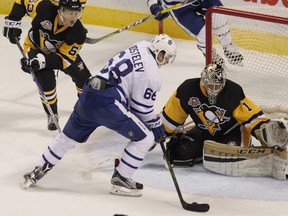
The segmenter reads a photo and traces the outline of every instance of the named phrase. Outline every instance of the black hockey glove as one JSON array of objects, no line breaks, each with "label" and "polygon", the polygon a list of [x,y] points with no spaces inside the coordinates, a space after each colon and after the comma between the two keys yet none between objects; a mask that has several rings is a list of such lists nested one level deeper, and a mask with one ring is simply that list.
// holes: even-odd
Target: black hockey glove
[{"label": "black hockey glove", "polygon": [[[198,163],[202,161],[202,156],[197,154],[198,149],[197,144],[191,137],[186,135],[187,134],[179,133],[175,135],[172,135],[169,141],[166,145],[166,152],[167,158],[170,163],[175,166],[187,167],[191,167],[196,163]],[[202,150],[203,146],[199,146],[200,150]]]},{"label": "black hockey glove", "polygon": [[169,13],[167,12],[162,14],[161,12],[163,9],[157,2],[157,0],[148,0],[148,2],[147,2],[150,9],[151,14],[153,14],[154,15],[156,20],[160,21],[168,17],[169,15]]},{"label": "black hockey glove", "polygon": [[4,23],[3,34],[4,37],[8,38],[11,43],[16,44],[16,37],[19,41],[22,32],[21,27],[21,21],[17,20],[12,20],[7,16],[3,19],[5,19]]},{"label": "black hockey glove", "polygon": [[29,73],[31,68],[34,72],[36,72],[46,67],[46,63],[45,56],[43,54],[39,53],[36,56],[31,59],[23,58],[20,60],[21,66],[21,68],[24,72]]}]

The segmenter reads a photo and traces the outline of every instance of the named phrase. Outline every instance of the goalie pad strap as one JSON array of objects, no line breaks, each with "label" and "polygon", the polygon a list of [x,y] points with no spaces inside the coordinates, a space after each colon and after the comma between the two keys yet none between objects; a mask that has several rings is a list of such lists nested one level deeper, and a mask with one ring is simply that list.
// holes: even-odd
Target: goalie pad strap
[{"label": "goalie pad strap", "polygon": [[286,150],[276,150],[271,148],[259,147],[245,147],[233,146],[225,144],[218,143],[213,141],[208,140],[204,142],[203,155],[203,164],[205,168],[216,173],[231,176],[272,176],[277,179],[285,180],[288,173],[288,159]]}]

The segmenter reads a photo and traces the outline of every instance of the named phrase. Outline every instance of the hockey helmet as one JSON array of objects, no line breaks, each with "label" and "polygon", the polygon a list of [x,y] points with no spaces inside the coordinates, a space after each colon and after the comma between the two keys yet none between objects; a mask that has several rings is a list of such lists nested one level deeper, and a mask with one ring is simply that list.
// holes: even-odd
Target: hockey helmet
[{"label": "hockey helmet", "polygon": [[59,8],[63,7],[64,8],[71,10],[75,10],[80,11],[82,8],[82,4],[80,0],[59,0]]},{"label": "hockey helmet", "polygon": [[202,73],[201,74],[201,81],[204,88],[208,96],[208,102],[211,104],[215,104],[217,100],[217,97],[224,87],[226,82],[226,76],[225,67],[218,64],[208,64],[204,69]]},{"label": "hockey helmet", "polygon": [[[150,45],[149,48],[155,55],[155,59],[159,66],[159,67],[163,65],[166,61],[167,62],[171,64],[174,60],[176,56],[177,52],[177,48],[175,43],[168,35],[164,34],[159,34],[161,35],[156,35],[152,40]],[[163,61],[161,62],[159,62],[158,58],[158,54],[162,51],[164,51],[165,52]]]},{"label": "hockey helmet", "polygon": [[81,18],[83,5],[81,4],[81,0],[59,0],[59,7],[58,12],[60,19],[65,26],[71,27],[75,24],[77,20]]}]

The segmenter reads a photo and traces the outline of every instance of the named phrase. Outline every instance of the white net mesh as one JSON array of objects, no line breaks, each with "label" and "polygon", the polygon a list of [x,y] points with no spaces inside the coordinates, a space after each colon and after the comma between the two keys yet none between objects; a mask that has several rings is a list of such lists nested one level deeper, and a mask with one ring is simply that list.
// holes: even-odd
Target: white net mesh
[{"label": "white net mesh", "polygon": [[[287,84],[288,80],[288,25],[284,24],[245,18],[237,16],[225,15],[232,38],[232,42],[238,46],[238,50],[243,56],[242,66],[230,64],[224,54],[222,45],[220,45],[219,40],[225,43],[225,39],[216,37],[218,31],[212,28],[212,46],[221,57],[225,60],[225,64],[227,68],[227,78],[237,82],[242,86],[246,95],[263,109],[264,112],[273,114],[273,117],[278,117],[287,116],[288,112],[288,88]],[[271,15],[288,18],[287,10],[279,8],[255,7],[236,8],[235,9]],[[212,14],[212,26],[215,26],[217,21]]]}]

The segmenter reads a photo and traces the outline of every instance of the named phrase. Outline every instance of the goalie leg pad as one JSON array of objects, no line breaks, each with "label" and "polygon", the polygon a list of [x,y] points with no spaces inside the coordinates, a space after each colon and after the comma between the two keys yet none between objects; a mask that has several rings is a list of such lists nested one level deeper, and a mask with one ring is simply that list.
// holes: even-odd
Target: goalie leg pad
[{"label": "goalie leg pad", "polygon": [[273,158],[272,149],[268,148],[242,147],[223,144],[208,140],[204,141],[203,156],[203,166],[207,169],[216,173],[231,176],[272,176]]},{"label": "goalie leg pad", "polygon": [[274,159],[273,166],[273,170],[272,174],[274,178],[281,180],[286,180],[288,177],[288,153],[286,149],[284,150],[278,149],[274,149],[273,152]]}]

